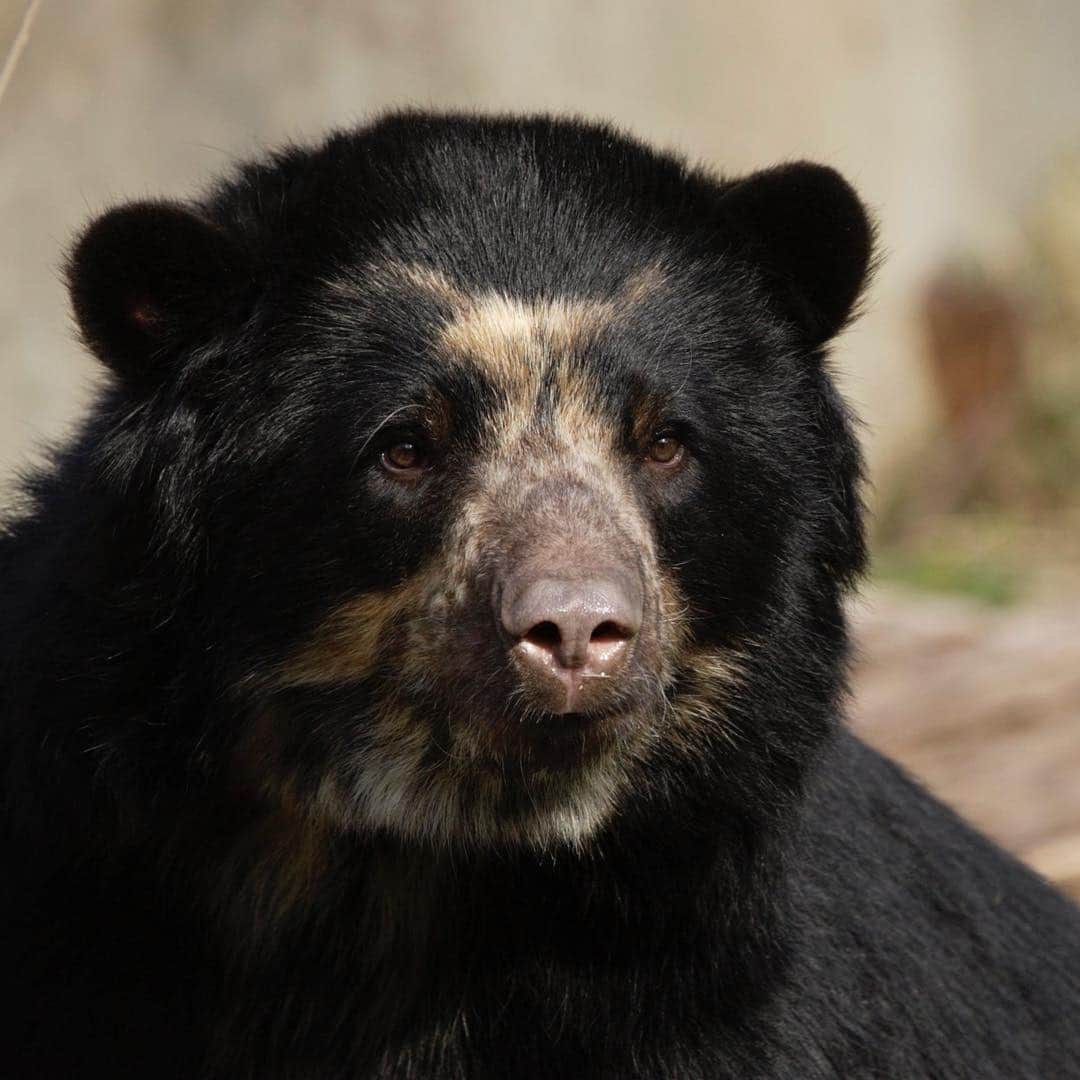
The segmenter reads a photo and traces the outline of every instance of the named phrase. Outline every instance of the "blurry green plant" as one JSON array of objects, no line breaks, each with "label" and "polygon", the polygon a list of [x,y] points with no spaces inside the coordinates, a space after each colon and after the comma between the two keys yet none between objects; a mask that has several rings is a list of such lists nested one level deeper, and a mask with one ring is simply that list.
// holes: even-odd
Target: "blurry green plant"
[{"label": "blurry green plant", "polygon": [[1024,593],[1025,578],[1016,568],[991,557],[973,558],[963,552],[937,546],[931,549],[881,551],[873,560],[872,573],[876,579],[922,590],[965,596],[990,606],[1003,607],[1016,603]]}]

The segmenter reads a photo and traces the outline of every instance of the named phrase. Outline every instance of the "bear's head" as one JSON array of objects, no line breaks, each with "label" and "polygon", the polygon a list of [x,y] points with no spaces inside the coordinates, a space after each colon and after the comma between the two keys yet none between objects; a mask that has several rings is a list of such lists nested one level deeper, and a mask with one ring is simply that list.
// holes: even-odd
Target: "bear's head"
[{"label": "bear's head", "polygon": [[582,847],[620,817],[679,803],[766,817],[790,802],[830,727],[846,649],[840,596],[863,564],[858,455],[847,415],[825,371],[823,347],[850,317],[871,263],[871,225],[853,190],[831,169],[797,162],[732,181],[713,177],[603,127],[568,121],[398,115],[310,150],[291,150],[242,170],[199,203],[139,203],[112,210],[88,228],[71,257],[68,276],[82,337],[116,376],[94,422],[95,473],[120,508],[113,535],[159,607],[145,615],[163,685],[185,768],[328,828],[456,847]]}]

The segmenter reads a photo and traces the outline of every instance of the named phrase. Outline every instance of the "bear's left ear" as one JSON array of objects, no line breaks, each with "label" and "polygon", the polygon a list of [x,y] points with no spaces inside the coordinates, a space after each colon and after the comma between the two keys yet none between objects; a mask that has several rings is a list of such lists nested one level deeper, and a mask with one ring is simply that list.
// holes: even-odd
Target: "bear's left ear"
[{"label": "bear's left ear", "polygon": [[726,226],[748,247],[747,256],[761,267],[783,313],[799,326],[810,348],[822,345],[844,326],[868,277],[872,259],[874,231],[866,210],[851,186],[832,168],[800,161],[757,172],[733,184],[722,195],[721,206]]},{"label": "bear's left ear", "polygon": [[186,350],[209,341],[237,315],[253,287],[253,273],[242,248],[224,229],[180,203],[140,202],[118,207],[94,221],[75,246],[67,265],[67,278],[75,315],[86,345],[124,380],[152,382],[165,377]]}]

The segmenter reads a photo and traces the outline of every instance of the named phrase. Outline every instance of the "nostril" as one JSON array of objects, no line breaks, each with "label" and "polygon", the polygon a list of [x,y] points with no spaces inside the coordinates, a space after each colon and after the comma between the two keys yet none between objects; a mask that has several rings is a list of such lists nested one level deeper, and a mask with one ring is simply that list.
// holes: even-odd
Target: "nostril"
[{"label": "nostril", "polygon": [[598,644],[613,643],[627,640],[633,637],[633,632],[617,623],[609,620],[601,623],[593,630],[590,636],[590,642]]},{"label": "nostril", "polygon": [[561,644],[562,636],[557,625],[551,621],[543,621],[533,626],[524,636],[524,640],[528,641],[535,645],[553,649]]}]

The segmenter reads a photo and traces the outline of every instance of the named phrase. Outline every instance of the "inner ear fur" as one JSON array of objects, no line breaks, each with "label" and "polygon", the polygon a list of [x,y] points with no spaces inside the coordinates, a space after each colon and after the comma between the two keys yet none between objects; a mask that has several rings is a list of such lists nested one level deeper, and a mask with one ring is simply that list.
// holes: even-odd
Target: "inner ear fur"
[{"label": "inner ear fur", "polygon": [[722,202],[726,222],[746,246],[748,257],[763,271],[767,284],[785,314],[799,326],[809,347],[819,346],[836,334],[849,319],[872,268],[874,229],[865,207],[849,183],[831,167],[799,161],[757,172],[735,183],[725,192]]},{"label": "inner ear fur", "polygon": [[85,343],[103,362],[123,378],[159,378],[180,351],[207,342],[234,318],[252,287],[252,273],[241,247],[226,231],[184,204],[157,201],[132,203],[111,210],[93,222],[76,244],[67,264],[67,277],[74,313]]}]

